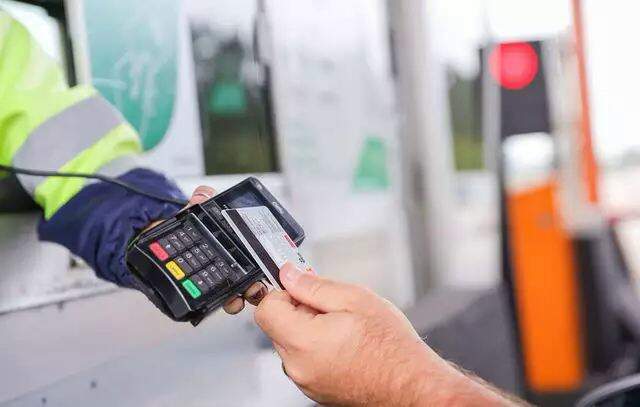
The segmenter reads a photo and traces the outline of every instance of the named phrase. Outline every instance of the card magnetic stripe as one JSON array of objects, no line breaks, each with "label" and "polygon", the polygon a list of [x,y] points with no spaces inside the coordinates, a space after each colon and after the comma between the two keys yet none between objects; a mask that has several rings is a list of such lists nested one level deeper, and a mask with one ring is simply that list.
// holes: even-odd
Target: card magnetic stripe
[{"label": "card magnetic stripe", "polygon": [[255,233],[249,228],[237,210],[227,210],[226,213],[232,220],[235,225],[239,230],[247,242],[255,252],[258,257],[271,273],[273,278],[275,278],[279,285],[284,289],[279,278],[279,268],[265,249],[261,242],[255,237]]}]

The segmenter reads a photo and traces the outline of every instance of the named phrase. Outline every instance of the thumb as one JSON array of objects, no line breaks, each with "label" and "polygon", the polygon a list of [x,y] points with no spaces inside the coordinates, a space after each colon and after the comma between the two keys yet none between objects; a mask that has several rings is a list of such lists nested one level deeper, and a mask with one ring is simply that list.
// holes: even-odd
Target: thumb
[{"label": "thumb", "polygon": [[201,185],[195,189],[189,201],[188,206],[193,206],[204,202],[212,198],[216,195],[216,191],[212,188],[208,186]]},{"label": "thumb", "polygon": [[319,277],[311,273],[303,272],[290,263],[286,263],[280,271],[280,279],[289,294],[297,301],[323,313],[336,312],[348,312],[357,311],[366,298],[370,295],[367,290],[359,287]]}]

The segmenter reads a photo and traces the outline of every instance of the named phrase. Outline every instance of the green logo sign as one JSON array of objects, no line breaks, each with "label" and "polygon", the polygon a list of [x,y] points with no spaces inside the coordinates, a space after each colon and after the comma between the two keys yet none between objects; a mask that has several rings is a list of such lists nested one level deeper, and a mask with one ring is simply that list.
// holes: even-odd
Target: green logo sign
[{"label": "green logo sign", "polygon": [[355,190],[365,191],[386,190],[390,185],[387,160],[387,148],[384,140],[378,137],[371,136],[366,138],[363,149],[360,155],[359,162],[356,171],[354,182],[354,186]]}]

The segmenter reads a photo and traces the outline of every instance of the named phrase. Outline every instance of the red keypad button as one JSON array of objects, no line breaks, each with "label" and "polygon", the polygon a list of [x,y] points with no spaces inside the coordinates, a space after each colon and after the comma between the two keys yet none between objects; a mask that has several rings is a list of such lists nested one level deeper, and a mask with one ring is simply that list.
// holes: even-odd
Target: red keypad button
[{"label": "red keypad button", "polygon": [[152,252],[159,260],[164,261],[168,259],[169,255],[159,243],[156,242],[149,245],[149,248]]}]

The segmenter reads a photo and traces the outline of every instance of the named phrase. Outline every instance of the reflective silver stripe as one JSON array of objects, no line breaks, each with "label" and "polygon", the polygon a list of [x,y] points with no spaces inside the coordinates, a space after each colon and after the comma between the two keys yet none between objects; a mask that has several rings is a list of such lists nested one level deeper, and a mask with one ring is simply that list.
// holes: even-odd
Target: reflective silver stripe
[{"label": "reflective silver stripe", "polygon": [[107,176],[112,177],[118,177],[140,166],[140,161],[138,156],[133,154],[129,154],[115,159],[101,167],[97,172],[98,174]]},{"label": "reflective silver stripe", "polygon": [[[111,177],[116,178],[138,167],[139,167],[140,161],[136,155],[130,154],[115,159],[110,162],[106,164],[96,171],[97,174]],[[86,184],[92,184],[90,183],[101,182],[98,180],[88,179]]]},{"label": "reflective silver stripe", "polygon": [[[110,131],[123,122],[121,114],[101,97],[95,96],[84,100],[70,107],[46,121],[32,132],[13,158],[13,165],[17,167],[41,170],[54,171],[58,170],[80,153],[93,145]],[[43,177],[19,176],[20,181],[25,189],[33,195],[36,187],[43,181]]]},{"label": "reflective silver stripe", "polygon": [[41,183],[45,181],[47,177],[31,176],[21,175],[17,175],[18,180],[24,189],[30,196],[34,197],[36,187]]}]

